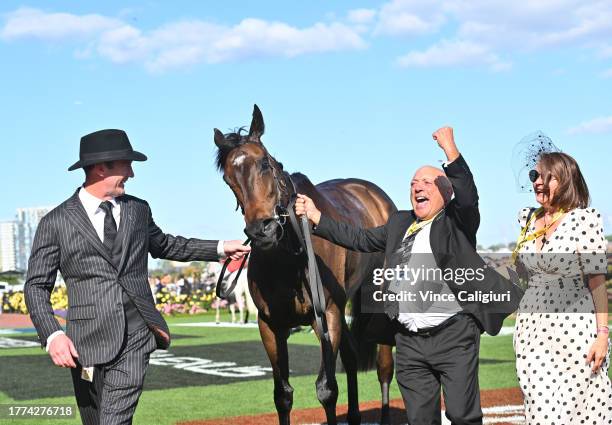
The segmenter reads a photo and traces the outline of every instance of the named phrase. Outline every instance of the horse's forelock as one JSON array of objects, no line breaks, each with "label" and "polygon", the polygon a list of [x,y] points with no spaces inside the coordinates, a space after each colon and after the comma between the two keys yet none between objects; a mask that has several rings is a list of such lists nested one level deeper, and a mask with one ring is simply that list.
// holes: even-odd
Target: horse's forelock
[{"label": "horse's forelock", "polygon": [[216,159],[216,166],[218,171],[222,172],[224,168],[227,159],[229,155],[236,147],[240,146],[248,141],[248,134],[246,134],[246,127],[240,127],[232,132],[224,134],[224,139],[228,143],[220,147],[218,147]]}]

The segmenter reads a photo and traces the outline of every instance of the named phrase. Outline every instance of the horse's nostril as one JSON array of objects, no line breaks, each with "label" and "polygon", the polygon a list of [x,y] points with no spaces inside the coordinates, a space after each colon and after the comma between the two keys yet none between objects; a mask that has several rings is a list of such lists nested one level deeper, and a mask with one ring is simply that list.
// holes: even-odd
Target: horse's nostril
[{"label": "horse's nostril", "polygon": [[267,233],[274,229],[276,223],[275,223],[274,219],[267,219],[263,221],[263,227],[264,233]]}]

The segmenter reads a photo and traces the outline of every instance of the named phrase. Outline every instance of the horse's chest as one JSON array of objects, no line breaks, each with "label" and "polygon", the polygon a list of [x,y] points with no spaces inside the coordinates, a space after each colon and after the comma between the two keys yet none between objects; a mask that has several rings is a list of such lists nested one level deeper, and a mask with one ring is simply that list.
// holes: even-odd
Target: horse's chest
[{"label": "horse's chest", "polygon": [[297,324],[310,324],[312,317],[312,306],[309,295],[305,288],[300,284],[275,283],[257,282],[253,282],[253,290],[251,291],[253,299],[261,314],[273,320],[283,319]]}]

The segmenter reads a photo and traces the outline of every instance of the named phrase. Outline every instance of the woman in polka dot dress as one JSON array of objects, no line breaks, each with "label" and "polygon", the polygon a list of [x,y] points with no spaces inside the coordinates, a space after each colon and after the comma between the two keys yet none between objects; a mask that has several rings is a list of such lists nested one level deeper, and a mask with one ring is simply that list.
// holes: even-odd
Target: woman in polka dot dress
[{"label": "woman in polka dot dress", "polygon": [[609,354],[607,295],[605,285],[606,261],[606,246],[601,215],[593,208],[588,208],[589,198],[588,189],[577,164],[569,155],[557,152],[542,154],[535,168],[530,174],[537,202],[542,206],[537,209],[525,208],[518,214],[522,230],[516,250],[517,268],[522,276],[528,280],[528,287],[519,307],[514,338],[517,374],[524,399],[526,423],[532,425],[571,425],[575,424],[606,425],[612,424],[612,387],[608,376]]}]

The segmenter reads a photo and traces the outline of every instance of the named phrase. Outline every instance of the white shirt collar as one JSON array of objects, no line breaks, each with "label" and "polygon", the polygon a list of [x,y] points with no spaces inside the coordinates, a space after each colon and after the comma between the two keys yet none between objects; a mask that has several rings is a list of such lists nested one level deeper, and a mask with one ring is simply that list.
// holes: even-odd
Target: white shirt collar
[{"label": "white shirt collar", "polygon": [[[80,200],[89,216],[93,216],[98,212],[100,204],[105,201],[102,199],[100,199],[90,193],[83,187],[81,187],[78,194]],[[117,207],[118,205],[115,197],[109,200],[113,204],[113,208]]]}]

